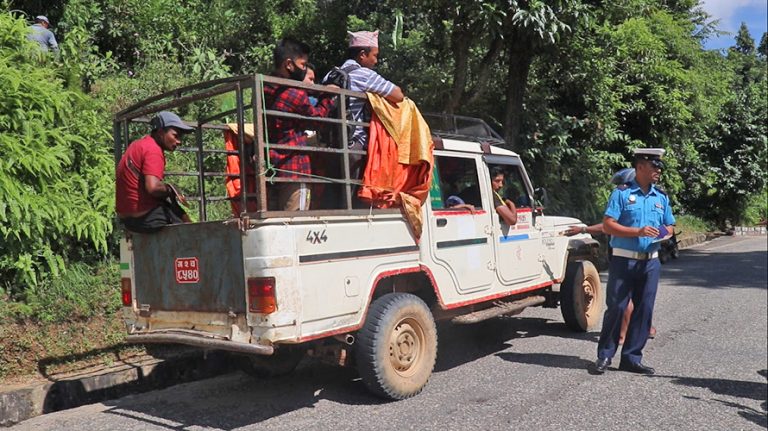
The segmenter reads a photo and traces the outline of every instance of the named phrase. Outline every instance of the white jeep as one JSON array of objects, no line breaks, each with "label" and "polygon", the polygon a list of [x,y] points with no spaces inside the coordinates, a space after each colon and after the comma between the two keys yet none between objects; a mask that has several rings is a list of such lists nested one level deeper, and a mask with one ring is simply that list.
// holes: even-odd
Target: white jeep
[{"label": "white jeep", "polygon": [[[127,233],[121,244],[122,297],[129,341],[139,343],[176,343],[243,353],[249,370],[261,375],[291,372],[306,353],[356,366],[368,389],[380,396],[399,400],[420,393],[433,371],[438,347],[435,320],[449,320],[456,324],[469,324],[503,315],[517,314],[529,306],[560,306],[567,326],[581,332],[598,322],[603,302],[598,272],[590,261],[598,244],[587,235],[563,236],[565,229],[581,222],[572,218],[545,216],[535,200],[533,188],[518,154],[488,143],[504,143],[481,121],[458,117],[434,117],[430,122],[435,139],[433,180],[429,200],[422,206],[423,232],[418,241],[399,209],[355,209],[347,145],[322,145],[307,149],[340,158],[341,180],[313,177],[310,182],[337,187],[339,208],[292,212],[271,211],[265,203],[255,211],[209,220],[213,205],[230,203],[222,195],[221,176],[206,168],[208,157],[255,154],[256,172],[263,172],[266,143],[260,131],[267,116],[286,114],[262,108],[262,82],[306,87],[293,81],[255,76],[243,76],[185,87],[146,101],[115,115],[115,137],[117,158],[151,114],[167,108],[190,110],[189,104],[227,93],[235,95],[235,108],[204,117],[197,113],[195,142],[184,155],[197,163],[195,172],[166,172],[194,182],[199,222],[169,226],[154,234]],[[502,222],[494,209],[488,169],[498,165],[507,173],[504,194],[517,205],[517,223],[511,227]],[[239,150],[234,152],[214,148],[226,120],[234,118],[242,131],[248,119],[255,123],[255,150],[249,152],[244,134],[238,134]],[[242,200],[266,200],[271,183],[260,173],[254,192],[242,192]],[[339,132],[340,142],[346,142],[347,122],[343,113],[326,121]],[[449,196],[457,196],[475,209],[446,207]],[[366,97],[359,93],[335,90],[342,97]]]}]

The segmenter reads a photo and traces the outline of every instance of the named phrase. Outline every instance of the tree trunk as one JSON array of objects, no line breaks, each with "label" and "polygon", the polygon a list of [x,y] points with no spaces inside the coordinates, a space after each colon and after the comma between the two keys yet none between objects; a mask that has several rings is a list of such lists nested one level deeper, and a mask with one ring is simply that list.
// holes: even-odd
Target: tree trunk
[{"label": "tree trunk", "polygon": [[467,82],[469,54],[469,48],[471,39],[470,35],[465,32],[455,28],[452,37],[451,50],[455,61],[452,87],[450,97],[446,105],[445,110],[446,114],[453,114],[460,106]]},{"label": "tree trunk", "polygon": [[486,85],[489,81],[489,77],[492,67],[503,48],[503,39],[501,35],[497,35],[492,42],[488,51],[479,65],[476,75],[476,84],[468,91],[464,95],[462,99],[462,104],[470,104],[476,101],[479,97],[484,92]]},{"label": "tree trunk", "polygon": [[504,120],[504,136],[509,148],[515,151],[521,151],[520,145],[523,115],[523,105],[528,76],[533,58],[533,41],[517,30],[512,33],[513,38],[509,47],[507,59],[509,64],[507,84]]}]

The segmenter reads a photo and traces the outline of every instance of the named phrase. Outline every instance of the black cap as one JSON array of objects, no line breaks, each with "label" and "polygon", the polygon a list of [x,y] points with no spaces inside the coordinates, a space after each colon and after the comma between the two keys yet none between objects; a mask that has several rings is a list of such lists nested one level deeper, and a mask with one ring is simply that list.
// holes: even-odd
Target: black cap
[{"label": "black cap", "polygon": [[174,113],[167,111],[161,111],[149,122],[153,130],[164,128],[173,127],[178,129],[182,132],[188,133],[193,131],[194,128],[184,123],[179,116]]}]

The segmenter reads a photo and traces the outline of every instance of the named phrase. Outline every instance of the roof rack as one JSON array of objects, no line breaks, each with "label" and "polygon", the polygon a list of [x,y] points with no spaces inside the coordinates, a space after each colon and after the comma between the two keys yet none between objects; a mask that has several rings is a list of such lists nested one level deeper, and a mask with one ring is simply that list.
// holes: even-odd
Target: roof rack
[{"label": "roof rack", "polygon": [[439,113],[423,113],[422,115],[428,124],[432,133],[441,137],[448,138],[470,139],[474,141],[483,142],[491,142],[498,145],[505,145],[504,139],[497,133],[483,120],[476,118],[458,115]]}]

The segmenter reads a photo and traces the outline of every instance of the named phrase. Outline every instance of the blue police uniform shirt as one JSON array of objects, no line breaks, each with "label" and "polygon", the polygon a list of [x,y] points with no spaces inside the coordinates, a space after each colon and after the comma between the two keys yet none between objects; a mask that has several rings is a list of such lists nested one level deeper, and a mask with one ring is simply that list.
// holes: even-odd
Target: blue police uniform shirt
[{"label": "blue police uniform shirt", "polygon": [[[644,194],[637,182],[633,181],[624,186],[617,187],[612,193],[609,199],[604,215],[613,218],[624,227],[639,227],[650,226],[658,228],[662,225],[675,225],[675,219],[672,213],[668,196],[651,185],[648,194]],[[658,250],[660,246],[659,242],[654,242],[655,238],[649,237],[619,237],[613,236],[610,242],[611,247],[624,249],[639,252],[650,253]]]}]

